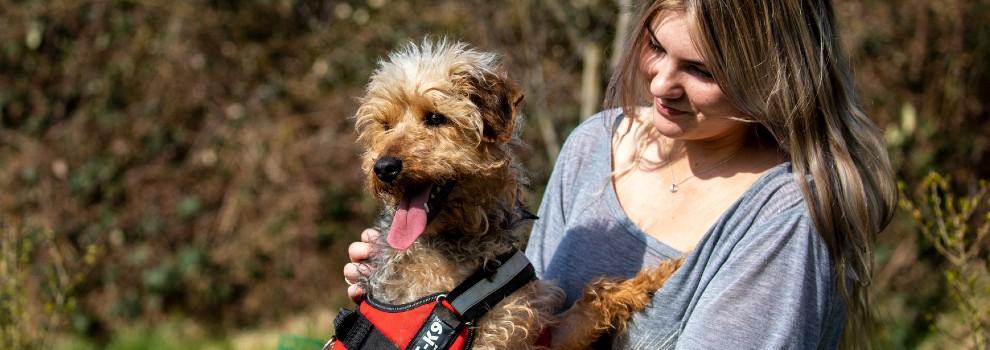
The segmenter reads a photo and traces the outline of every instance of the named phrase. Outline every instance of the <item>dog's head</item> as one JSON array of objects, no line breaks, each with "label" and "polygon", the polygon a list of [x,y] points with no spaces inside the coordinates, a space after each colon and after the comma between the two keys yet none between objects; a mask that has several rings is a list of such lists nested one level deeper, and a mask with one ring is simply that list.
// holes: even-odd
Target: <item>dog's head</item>
[{"label": "dog's head", "polygon": [[512,161],[507,144],[512,140],[517,111],[523,96],[518,87],[506,77],[500,66],[496,55],[473,50],[464,44],[442,40],[438,42],[425,42],[418,46],[411,44],[396,52],[380,63],[372,77],[355,117],[359,141],[366,149],[362,165],[371,191],[395,208],[394,218],[387,234],[387,240],[395,249],[406,249],[422,234],[431,232],[430,223],[443,221],[464,223],[483,213],[468,213],[483,210],[475,207],[493,204],[504,190],[495,188],[505,183],[505,178],[515,176],[506,172]]}]

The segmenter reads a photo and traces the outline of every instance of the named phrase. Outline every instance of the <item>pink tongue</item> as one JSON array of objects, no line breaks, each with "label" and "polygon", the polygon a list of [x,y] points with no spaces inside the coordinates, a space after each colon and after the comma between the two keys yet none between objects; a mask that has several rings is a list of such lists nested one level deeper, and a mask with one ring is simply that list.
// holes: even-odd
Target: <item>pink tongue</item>
[{"label": "pink tongue", "polygon": [[400,250],[406,250],[422,234],[426,227],[427,221],[426,203],[432,186],[428,186],[419,193],[407,193],[400,202],[395,214],[387,237],[387,241],[391,247]]}]

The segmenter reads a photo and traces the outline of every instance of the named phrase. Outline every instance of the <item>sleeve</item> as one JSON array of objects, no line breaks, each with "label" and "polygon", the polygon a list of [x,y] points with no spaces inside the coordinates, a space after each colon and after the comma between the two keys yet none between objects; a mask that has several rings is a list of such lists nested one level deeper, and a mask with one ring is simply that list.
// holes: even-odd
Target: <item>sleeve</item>
[{"label": "sleeve", "polygon": [[559,155],[553,168],[547,186],[544,191],[540,206],[537,213],[538,218],[532,228],[525,252],[533,265],[539,278],[543,278],[546,266],[552,257],[555,247],[549,247],[551,238],[561,236],[565,230],[566,216],[564,208],[564,183],[562,179],[565,165],[563,160],[566,156],[566,147]]},{"label": "sleeve", "polygon": [[566,232],[569,215],[577,202],[578,192],[584,188],[590,172],[597,170],[597,166],[604,164],[611,165],[607,161],[602,163],[609,153],[601,153],[610,151],[611,124],[617,115],[603,112],[595,115],[579,125],[568,135],[555,162],[537,214],[539,218],[534,224],[527,245],[526,254],[534,266],[538,277],[542,278],[547,267]]},{"label": "sleeve", "polygon": [[819,236],[803,207],[800,214],[776,217],[746,233],[703,291],[697,303],[687,316],[677,343],[676,349],[812,349],[833,347],[838,341],[823,338],[840,336],[827,334],[829,329],[841,329],[844,320],[843,307],[832,303],[842,303],[836,292],[831,258],[823,240]]}]

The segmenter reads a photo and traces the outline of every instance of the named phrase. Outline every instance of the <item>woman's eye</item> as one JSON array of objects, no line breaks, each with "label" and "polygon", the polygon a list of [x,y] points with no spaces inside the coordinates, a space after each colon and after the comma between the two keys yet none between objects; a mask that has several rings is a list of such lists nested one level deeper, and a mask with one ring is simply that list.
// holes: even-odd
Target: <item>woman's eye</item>
[{"label": "woman's eye", "polygon": [[651,30],[648,29],[646,30],[648,39],[647,44],[649,49],[656,53],[661,53],[665,50],[660,44],[658,40],[654,34]]},{"label": "woman's eye", "polygon": [[662,47],[656,42],[651,38],[648,42],[649,49],[656,53],[660,53],[663,52],[663,47]]},{"label": "woman's eye", "polygon": [[431,126],[439,126],[444,124],[447,122],[447,118],[443,115],[435,112],[428,112],[425,117],[424,121],[426,125]]},{"label": "woman's eye", "polygon": [[710,80],[714,78],[711,72],[708,71],[700,67],[696,66],[690,66],[689,69],[692,73],[693,74],[697,76],[705,79]]}]

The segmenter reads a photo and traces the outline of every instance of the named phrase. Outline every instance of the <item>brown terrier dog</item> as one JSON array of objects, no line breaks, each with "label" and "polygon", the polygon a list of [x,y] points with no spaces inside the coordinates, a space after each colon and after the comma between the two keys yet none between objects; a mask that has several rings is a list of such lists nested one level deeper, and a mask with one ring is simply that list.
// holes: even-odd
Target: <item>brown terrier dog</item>
[{"label": "brown terrier dog", "polygon": [[[471,275],[497,258],[521,248],[530,226],[525,224],[532,216],[525,211],[520,195],[525,179],[522,168],[513,157],[513,150],[521,145],[517,131],[519,105],[524,95],[502,70],[496,55],[469,49],[465,44],[442,41],[408,46],[392,54],[375,70],[355,117],[359,142],[366,148],[362,168],[366,172],[369,189],[385,203],[378,227],[384,233],[377,243],[368,274],[360,283],[375,302],[394,305],[411,303],[425,297],[451,291]],[[473,330],[473,347],[479,349],[531,349],[543,331],[559,326],[552,332],[552,349],[584,349],[606,330],[622,330],[632,313],[643,310],[655,292],[680,263],[671,262],[626,281],[599,280],[588,287],[583,298],[562,315],[553,315],[564,299],[562,291],[550,282],[532,280],[496,304],[476,322],[468,325]]]}]

